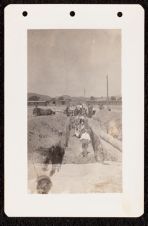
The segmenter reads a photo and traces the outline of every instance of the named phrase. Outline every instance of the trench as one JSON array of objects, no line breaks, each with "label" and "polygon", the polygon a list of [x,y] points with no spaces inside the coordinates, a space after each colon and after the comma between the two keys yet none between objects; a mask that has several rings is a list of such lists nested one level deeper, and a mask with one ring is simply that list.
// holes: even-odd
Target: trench
[{"label": "trench", "polygon": [[[88,151],[89,152],[87,157],[82,157],[82,148],[80,140],[74,136],[74,132],[75,131],[71,130],[69,136],[69,140],[68,145],[65,150],[65,153],[62,166],[59,172],[56,172],[54,176],[50,179],[52,180],[53,186],[50,192],[53,193],[59,193],[63,192],[68,193],[101,192],[122,192],[121,175],[121,153],[114,147],[110,144],[99,137],[101,141],[105,155],[105,162],[108,164],[100,164],[95,160],[93,147],[91,143],[89,144]],[[31,161],[29,161],[28,168],[29,175],[28,178],[28,188],[30,193],[36,193],[36,173]],[[45,175],[49,176],[49,173],[51,169],[51,165],[49,164],[47,172],[42,170],[42,164],[38,163],[35,166],[37,171],[39,175]],[[95,129],[94,123],[91,118],[88,122],[89,126],[92,131],[93,135],[97,136],[98,130]],[[66,122],[68,124],[68,118]]]},{"label": "trench", "polygon": [[[110,142],[109,142],[102,138],[99,132],[100,130],[98,124],[97,126],[97,122],[92,119],[88,119],[88,126],[90,134],[91,140],[91,141],[88,147],[88,153],[87,157],[83,157],[82,154],[82,146],[79,138],[76,137],[75,138],[73,128],[70,132],[68,146],[65,151],[64,159],[63,160],[63,164],[69,163],[78,164],[89,163],[93,163],[97,161],[95,158],[95,149],[99,149],[96,151],[98,152],[97,154],[100,161],[102,157],[102,153],[103,151],[103,155],[104,161],[121,161],[121,153],[117,145],[117,147],[113,144]],[[96,147],[96,143],[100,143],[102,150],[100,150],[100,148]]]}]

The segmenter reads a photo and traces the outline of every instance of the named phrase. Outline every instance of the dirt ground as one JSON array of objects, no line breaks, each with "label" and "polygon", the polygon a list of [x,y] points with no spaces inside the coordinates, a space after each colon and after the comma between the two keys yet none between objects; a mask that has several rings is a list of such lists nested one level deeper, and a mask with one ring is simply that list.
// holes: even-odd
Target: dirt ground
[{"label": "dirt ground", "polygon": [[[99,122],[101,129],[105,131],[107,133],[111,133],[111,129],[114,133],[114,135],[117,139],[122,140],[122,111],[121,107],[117,106],[110,106],[111,110],[111,111],[106,110],[108,109],[104,109],[100,111],[97,109],[96,113],[93,117],[93,119]],[[113,136],[113,133],[112,134]]]},{"label": "dirt ground", "polygon": [[[74,136],[73,129],[70,133],[70,137],[67,149],[66,148],[62,166],[59,172],[52,176],[52,187],[50,191],[52,193],[75,193],[98,192],[122,192],[122,153],[115,149],[112,145],[108,143],[103,140],[101,140],[106,157],[105,161],[103,164],[96,162],[94,156],[94,152],[91,143],[89,144],[88,151],[89,152],[87,157],[82,157],[82,146],[80,140]],[[44,116],[32,117],[32,108],[29,108],[28,115],[28,189],[30,193],[36,193],[36,180],[37,176],[45,175],[49,175],[51,167],[49,164],[47,171],[44,171],[42,162],[32,162],[32,154],[37,148],[41,147],[49,147],[52,143],[57,142],[58,138],[57,131],[60,130],[65,131],[65,126],[67,122],[67,116],[62,113],[58,113],[54,116]],[[96,123],[96,118],[98,120],[99,111],[96,111],[96,117],[91,118],[91,123],[92,129],[95,129]],[[109,122],[109,117],[113,119],[113,111],[108,117]],[[99,120],[103,120],[100,116]],[[120,113],[120,108],[119,111],[118,118]]]},{"label": "dirt ground", "polygon": [[[109,161],[104,164],[95,163],[81,164],[63,164],[61,170],[52,177],[52,187],[50,191],[50,193],[76,193],[101,192],[101,193],[105,192],[107,193],[122,192],[121,173],[121,164],[122,163]],[[31,163],[29,165],[29,171],[30,171],[28,184],[29,189],[29,193],[36,193],[36,172],[34,172],[34,169]],[[44,172],[42,171],[42,167],[40,164],[36,164],[36,169],[39,175],[49,175],[50,165],[48,171]]]}]

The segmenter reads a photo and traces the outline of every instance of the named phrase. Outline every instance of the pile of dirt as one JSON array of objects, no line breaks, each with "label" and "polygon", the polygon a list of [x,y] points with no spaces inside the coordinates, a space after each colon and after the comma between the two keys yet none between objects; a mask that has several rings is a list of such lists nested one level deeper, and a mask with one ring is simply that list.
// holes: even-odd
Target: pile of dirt
[{"label": "pile of dirt", "polygon": [[61,114],[55,114],[57,115],[47,116],[33,117],[28,120],[28,153],[29,155],[33,153],[34,152],[38,151],[43,148],[47,149],[54,145],[58,144],[60,140],[61,144],[65,145],[65,141],[67,134],[66,128],[67,126],[67,118],[65,115]]},{"label": "pile of dirt", "polygon": [[108,109],[103,109],[105,110],[98,111],[93,118],[98,121],[99,121],[101,129],[112,136],[120,140],[122,140],[122,114],[119,110],[119,112],[111,111],[106,110]]}]

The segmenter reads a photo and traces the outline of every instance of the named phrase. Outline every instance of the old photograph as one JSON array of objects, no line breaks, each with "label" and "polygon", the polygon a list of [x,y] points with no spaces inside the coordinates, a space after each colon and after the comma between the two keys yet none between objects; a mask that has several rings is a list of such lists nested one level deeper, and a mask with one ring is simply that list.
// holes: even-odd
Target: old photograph
[{"label": "old photograph", "polygon": [[28,173],[28,193],[32,194],[71,193],[122,193],[122,101],[121,78],[122,74],[121,67],[121,29],[33,29],[27,31],[27,108],[28,112],[27,119]]}]

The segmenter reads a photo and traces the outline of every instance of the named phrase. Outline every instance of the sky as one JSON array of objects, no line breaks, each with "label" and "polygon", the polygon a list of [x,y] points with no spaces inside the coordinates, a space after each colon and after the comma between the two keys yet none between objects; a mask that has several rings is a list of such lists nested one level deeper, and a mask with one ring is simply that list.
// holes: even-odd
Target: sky
[{"label": "sky", "polygon": [[94,96],[95,97],[106,96],[106,77],[108,74],[109,92],[109,96],[121,95],[121,30],[117,29],[87,29],[89,30],[81,29],[48,29],[46,30],[28,30],[28,48],[27,52],[28,56],[28,92],[30,92],[47,95],[52,97],[64,95],[77,96],[84,96],[84,88],[86,97]]}]

